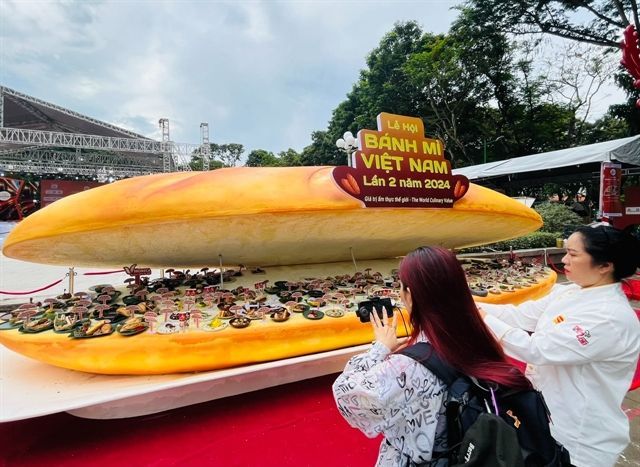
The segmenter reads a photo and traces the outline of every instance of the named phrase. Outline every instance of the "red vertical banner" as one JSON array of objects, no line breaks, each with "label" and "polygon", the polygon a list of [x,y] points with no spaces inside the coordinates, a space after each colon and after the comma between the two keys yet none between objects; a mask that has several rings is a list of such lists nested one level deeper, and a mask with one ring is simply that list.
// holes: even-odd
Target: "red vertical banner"
[{"label": "red vertical banner", "polygon": [[621,181],[622,171],[621,164],[606,162],[601,162],[599,208],[602,219],[613,217],[620,217],[623,213],[623,208],[620,198],[622,179]]}]

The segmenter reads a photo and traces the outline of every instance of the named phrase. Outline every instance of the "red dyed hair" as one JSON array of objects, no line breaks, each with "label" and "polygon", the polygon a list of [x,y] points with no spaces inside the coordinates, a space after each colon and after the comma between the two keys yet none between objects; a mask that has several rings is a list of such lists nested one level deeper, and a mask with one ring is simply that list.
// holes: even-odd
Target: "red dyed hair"
[{"label": "red dyed hair", "polygon": [[506,387],[519,389],[530,388],[532,384],[515,366],[508,362],[501,347],[480,316],[469,290],[464,271],[454,254],[444,248],[436,247],[421,247],[407,255],[400,264],[399,275],[403,289],[409,289],[412,300],[410,319],[412,326],[411,342],[415,342],[422,331],[439,356],[462,373],[486,381],[494,382]]}]

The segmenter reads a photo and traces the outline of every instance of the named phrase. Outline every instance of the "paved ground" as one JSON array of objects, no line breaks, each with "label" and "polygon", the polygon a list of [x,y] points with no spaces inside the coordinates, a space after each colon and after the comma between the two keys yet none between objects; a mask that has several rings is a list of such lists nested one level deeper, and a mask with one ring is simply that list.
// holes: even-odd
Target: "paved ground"
[{"label": "paved ground", "polygon": [[624,401],[623,406],[630,419],[630,430],[631,442],[621,457],[616,465],[619,466],[640,466],[640,416],[640,389],[628,393]]},{"label": "paved ground", "polygon": [[[640,388],[628,393],[623,403],[623,407],[629,418],[630,422],[630,432],[631,442],[615,466],[640,466]],[[631,302],[634,308],[640,308],[640,302]]]}]

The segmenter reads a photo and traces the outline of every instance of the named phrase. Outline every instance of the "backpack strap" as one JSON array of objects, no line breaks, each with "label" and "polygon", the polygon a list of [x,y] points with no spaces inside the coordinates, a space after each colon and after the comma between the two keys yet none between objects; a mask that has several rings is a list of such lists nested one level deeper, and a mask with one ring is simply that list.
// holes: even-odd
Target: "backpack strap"
[{"label": "backpack strap", "polygon": [[468,388],[468,384],[464,378],[461,378],[462,374],[445,362],[439,357],[430,343],[424,342],[419,342],[402,350],[398,353],[409,357],[421,364],[430,371],[440,380],[444,383],[451,396],[445,407],[445,415],[447,423],[447,442],[449,447],[449,451],[444,453],[432,453],[438,457],[444,456],[448,457],[451,464],[455,463],[455,457],[457,453],[457,448],[461,443],[463,435],[462,427],[459,420],[459,413],[461,396]]},{"label": "backpack strap", "polygon": [[441,359],[437,354],[431,344],[426,342],[419,342],[402,350],[398,353],[409,357],[421,364],[433,373],[448,387],[452,385],[454,381],[460,377],[460,373]]}]

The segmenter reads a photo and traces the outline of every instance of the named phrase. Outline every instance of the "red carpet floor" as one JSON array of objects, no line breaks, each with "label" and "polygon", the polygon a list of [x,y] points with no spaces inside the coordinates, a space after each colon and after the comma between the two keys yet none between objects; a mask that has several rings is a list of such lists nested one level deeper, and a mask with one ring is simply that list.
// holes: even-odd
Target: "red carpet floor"
[{"label": "red carpet floor", "polygon": [[178,465],[199,466],[338,466],[369,467],[375,464],[380,438],[372,440],[348,425],[336,410],[330,387],[337,374],[322,377],[147,416],[114,420],[93,420],[78,418],[64,413],[15,422],[0,424],[0,457],[4,466],[87,466],[117,465],[156,466]]}]

